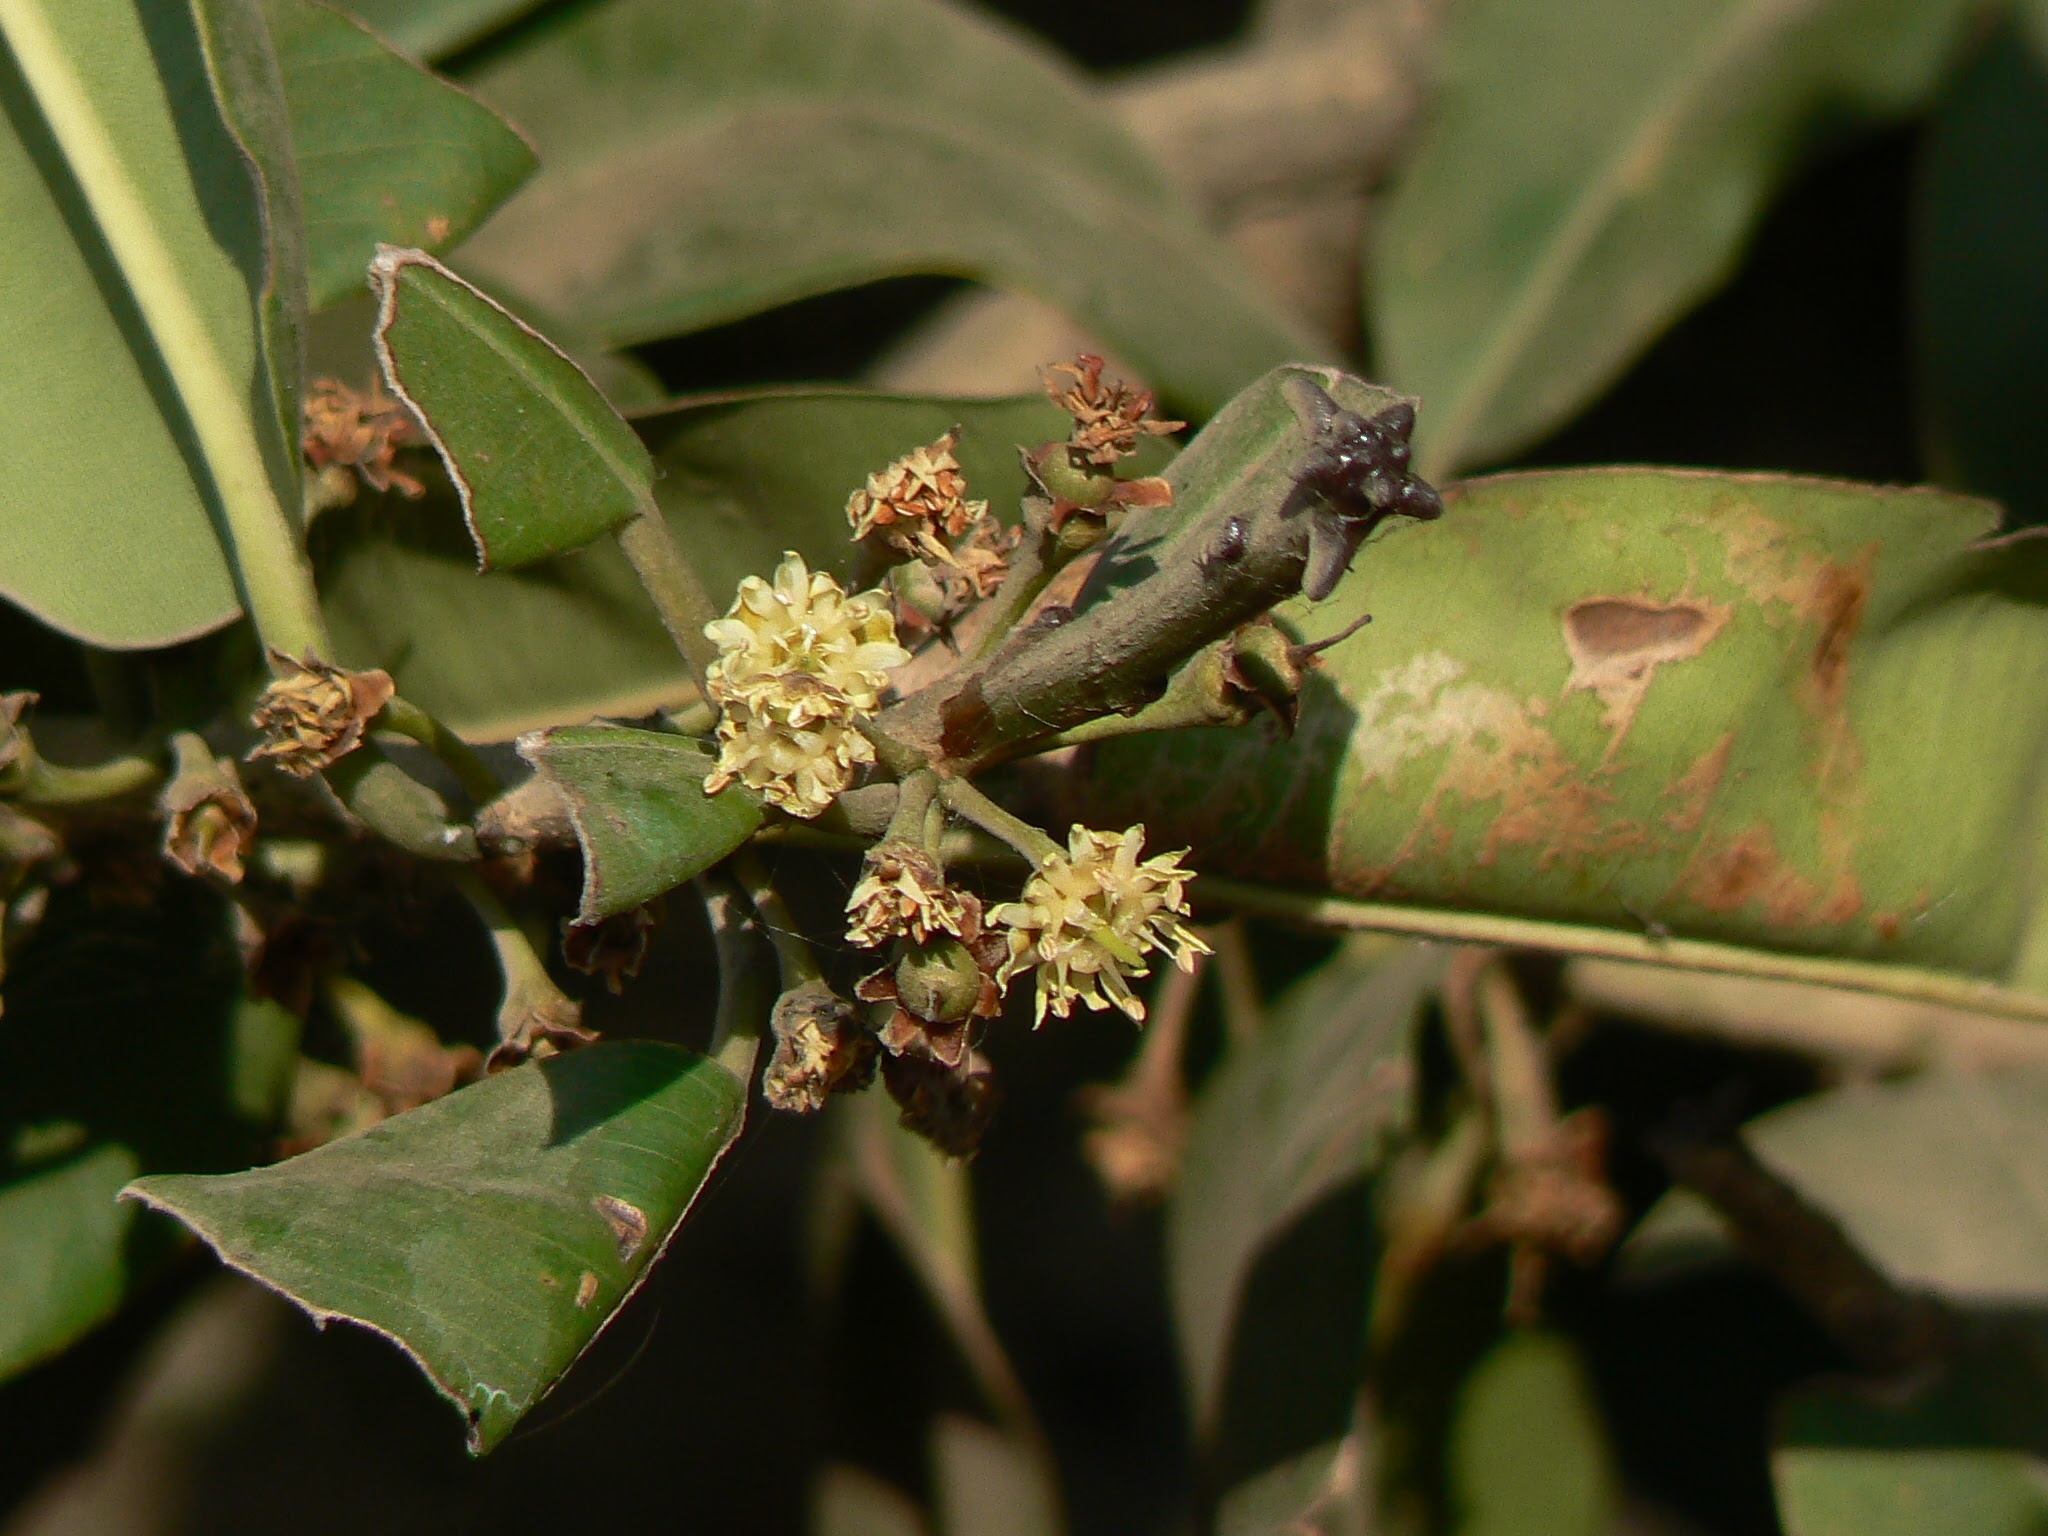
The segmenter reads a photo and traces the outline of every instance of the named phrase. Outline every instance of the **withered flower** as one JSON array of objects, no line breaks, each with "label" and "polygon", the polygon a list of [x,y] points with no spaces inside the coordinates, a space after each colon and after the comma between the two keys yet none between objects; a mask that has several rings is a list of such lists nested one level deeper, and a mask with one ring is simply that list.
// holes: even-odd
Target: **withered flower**
[{"label": "withered flower", "polygon": [[639,976],[649,948],[650,937],[661,916],[662,902],[658,898],[629,910],[613,914],[593,923],[566,922],[563,926],[563,955],[566,963],[582,973],[602,976],[611,995],[621,994],[625,980]]},{"label": "withered flower", "polygon": [[1071,829],[1068,854],[1049,854],[1025,885],[1018,901],[994,910],[993,920],[1008,926],[1008,955],[1001,972],[1004,981],[1025,969],[1036,968],[1035,1024],[1041,1024],[1048,1010],[1064,1019],[1078,1000],[1097,1010],[1116,1006],[1138,1023],[1145,1019],[1145,1006],[1129,987],[1129,978],[1149,975],[1148,951],[1168,952],[1182,970],[1192,969],[1195,954],[1210,952],[1206,944],[1178,920],[1190,913],[1184,886],[1194,875],[1174,862],[1186,851],[1139,861],[1145,835],[1142,824],[1120,833],[1099,832],[1077,825]]},{"label": "withered flower", "polygon": [[159,795],[157,808],[164,821],[163,854],[174,865],[191,876],[208,870],[230,883],[239,883],[243,876],[243,860],[255,844],[258,814],[240,781],[233,759],[214,757],[198,736],[183,732],[174,742],[178,770]]},{"label": "withered flower", "polygon": [[900,1109],[900,1123],[950,1156],[965,1158],[974,1155],[999,1103],[1000,1093],[990,1062],[980,1052],[969,1051],[955,1067],[917,1055],[885,1056],[881,1065],[883,1082]]},{"label": "withered flower", "polygon": [[1074,427],[1068,442],[1088,464],[1106,467],[1135,451],[1142,435],[1167,435],[1187,425],[1183,422],[1152,419],[1156,399],[1150,391],[1134,391],[1120,381],[1102,381],[1103,358],[1083,353],[1071,363],[1051,365],[1042,371],[1046,392],[1052,402],[1073,417]]},{"label": "withered flower", "polygon": [[497,1020],[501,1038],[485,1060],[485,1071],[491,1075],[534,1059],[541,1059],[597,1041],[599,1033],[581,1022],[581,1005],[549,987],[546,992],[530,991],[517,995],[508,995]]},{"label": "withered flower", "polygon": [[394,467],[396,450],[420,439],[412,414],[374,379],[368,391],[358,392],[333,378],[315,380],[304,402],[301,447],[309,466],[323,474],[331,465],[353,470],[379,492],[396,489],[409,498],[424,495],[424,484]]},{"label": "withered flower", "polygon": [[871,1081],[877,1048],[873,1035],[863,1027],[854,1007],[821,982],[814,981],[785,992],[777,1001],[770,1019],[777,1045],[763,1079],[763,1094],[773,1107],[800,1114],[820,1111],[834,1088],[859,1089]]},{"label": "withered flower", "polygon": [[941,932],[962,938],[973,897],[952,890],[933,856],[911,843],[891,839],[869,849],[863,861],[862,876],[850,895],[845,908],[850,916],[846,939],[857,947],[874,948],[902,935],[924,944]]},{"label": "withered flower", "polygon": [[310,654],[296,659],[272,648],[271,659],[283,671],[261,693],[250,723],[266,737],[247,756],[247,761],[268,760],[297,777],[309,777],[357,748],[369,723],[395,695],[395,683],[382,669],[352,671],[331,665]]},{"label": "withered flower", "polygon": [[855,541],[876,533],[882,543],[907,558],[926,557],[949,565],[955,558],[941,535],[957,538],[986,515],[987,501],[965,499],[966,481],[955,452],[960,432],[956,426],[931,444],[916,449],[869,476],[865,487],[851,493],[846,510]]},{"label": "withered flower", "polygon": [[26,774],[34,759],[34,751],[27,732],[20,726],[21,716],[40,698],[36,692],[23,690],[0,694],[0,792],[11,791]]}]

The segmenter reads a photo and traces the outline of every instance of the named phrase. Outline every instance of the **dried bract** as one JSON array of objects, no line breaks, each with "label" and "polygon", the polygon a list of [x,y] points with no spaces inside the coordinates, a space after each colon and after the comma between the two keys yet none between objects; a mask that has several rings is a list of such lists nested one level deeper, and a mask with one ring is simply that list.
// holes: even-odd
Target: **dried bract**
[{"label": "dried bract", "polygon": [[1008,955],[1001,972],[1004,981],[1026,969],[1036,968],[1035,1023],[1042,1023],[1047,1012],[1066,1018],[1077,1000],[1097,1010],[1115,1006],[1139,1023],[1146,1017],[1144,1003],[1130,990],[1129,979],[1150,974],[1149,951],[1168,953],[1183,970],[1192,969],[1195,954],[1209,952],[1207,945],[1178,920],[1190,913],[1184,890],[1193,873],[1175,862],[1186,850],[1139,861],[1145,835],[1142,824],[1114,834],[1076,826],[1071,829],[1068,853],[1049,855],[1026,883],[1018,901],[996,909],[992,918],[1008,927]]},{"label": "dried bract", "polygon": [[907,558],[929,558],[949,565],[955,561],[944,537],[958,538],[987,514],[987,502],[965,498],[966,481],[955,452],[960,432],[956,426],[931,444],[916,449],[869,476],[865,487],[852,493],[846,509],[856,541],[874,534],[883,544]]},{"label": "dried bract", "polygon": [[310,654],[301,660],[273,649],[270,658],[282,672],[260,695],[250,723],[266,738],[246,756],[249,761],[267,760],[298,777],[309,777],[359,746],[368,725],[396,693],[391,676],[379,668],[353,672],[327,663]]},{"label": "dried bract", "polygon": [[485,1070],[492,1075],[532,1059],[539,1059],[597,1041],[599,1033],[581,1022],[581,1005],[560,994],[508,997],[498,1019],[501,1040],[486,1059]]},{"label": "dried bract", "polygon": [[800,1113],[818,1112],[835,1088],[858,1089],[871,1081],[876,1049],[874,1036],[861,1025],[856,1009],[820,982],[810,982],[784,993],[777,1001],[770,1020],[777,1045],[762,1082],[766,1100],[778,1109]]},{"label": "dried bract", "polygon": [[1152,419],[1155,399],[1150,391],[1134,391],[1119,381],[1104,382],[1101,376],[1105,361],[1100,356],[1081,354],[1071,363],[1051,365],[1042,372],[1046,391],[1052,402],[1073,417],[1074,427],[1068,442],[1088,464],[1110,466],[1135,451],[1142,435],[1167,435],[1187,425],[1183,422]]},{"label": "dried bract", "polygon": [[401,403],[385,393],[380,382],[374,380],[367,391],[358,392],[330,377],[314,381],[304,402],[301,447],[309,466],[322,474],[333,465],[353,470],[367,483],[380,492],[396,489],[411,499],[424,495],[424,484],[394,467],[397,449],[420,440],[415,420]]}]

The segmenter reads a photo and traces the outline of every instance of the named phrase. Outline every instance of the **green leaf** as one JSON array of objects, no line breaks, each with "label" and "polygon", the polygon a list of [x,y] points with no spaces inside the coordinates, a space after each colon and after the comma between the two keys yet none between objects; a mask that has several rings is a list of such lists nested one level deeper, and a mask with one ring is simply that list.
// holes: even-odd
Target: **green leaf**
[{"label": "green leaf", "polygon": [[473,44],[535,8],[539,0],[349,0],[344,8],[394,45],[419,58],[431,60],[447,56]]},{"label": "green leaf", "polygon": [[1742,1134],[1761,1160],[1839,1224],[1867,1257],[1903,1288],[1929,1291],[1955,1302],[2043,1304],[2048,1294],[2048,1111],[2048,1072],[2018,1071],[1993,1075],[1936,1071],[1898,1082],[1854,1084],[1790,1104],[1747,1123]]},{"label": "green leaf", "polygon": [[1426,474],[1500,459],[1562,424],[1609,384],[1659,332],[1729,275],[1764,204],[1821,126],[1909,112],[1931,92],[1971,9],[1960,0],[1678,0],[1648,5],[1622,0],[1556,5],[1537,0],[1476,0],[1454,12],[1432,118],[1381,223],[1368,280],[1369,316],[1381,366],[1396,385],[1426,400],[1417,453]]},{"label": "green leaf", "polygon": [[2030,50],[2017,24],[2007,24],[1954,84],[1930,124],[1919,160],[1912,266],[1916,355],[1929,458],[1944,483],[1999,499],[2015,523],[2048,523],[2048,452],[2043,449],[2043,399],[2048,397],[2048,50]]},{"label": "green leaf", "polygon": [[273,1166],[217,1177],[161,1176],[139,1180],[126,1193],[192,1226],[229,1264],[283,1293],[323,1321],[337,1317],[361,1323],[398,1343],[469,1418],[471,1448],[488,1451],[537,1403],[645,1276],[739,1127],[745,1089],[724,1067],[694,1053],[656,1042],[616,1040],[512,1069],[352,1136]]},{"label": "green leaf", "polygon": [[1964,1315],[1953,1329],[1951,1356],[1940,1377],[1901,1401],[1897,1392],[1859,1394],[1850,1383],[1820,1383],[1800,1388],[1780,1405],[1771,1464],[1786,1536],[2044,1536],[2048,1531],[2048,1464],[2048,1375],[2042,1371],[2044,1337],[2039,1313],[2026,1316]]},{"label": "green leaf", "polygon": [[121,1185],[138,1172],[228,1169],[245,1165],[260,1152],[286,1087],[276,1062],[293,1055],[297,1023],[276,1006],[240,998],[243,969],[226,902],[198,881],[168,880],[140,904],[95,902],[86,881],[53,890],[46,914],[9,955],[0,1046],[10,1066],[0,1077],[0,1379],[60,1350],[111,1314],[167,1255],[166,1232],[154,1219],[139,1224],[113,1200]]},{"label": "green leaf", "polygon": [[759,827],[763,814],[760,799],[737,784],[709,797],[701,787],[714,762],[693,740],[666,733],[602,726],[557,728],[520,738],[519,753],[560,792],[567,804],[584,853],[584,885],[578,921],[591,922],[638,905],[679,886],[732,853]]},{"label": "green leaf", "polygon": [[1329,345],[1281,314],[1109,113],[1048,56],[996,23],[934,0],[614,0],[536,28],[472,77],[479,90],[536,137],[545,164],[540,176],[464,249],[465,264],[626,344],[708,326],[815,293],[908,272],[967,276],[1037,294],[1082,319],[1174,401],[1206,415],[1259,372],[1283,360],[1329,356]]},{"label": "green leaf", "polygon": [[[390,669],[403,693],[471,739],[507,739],[529,729],[585,721],[596,715],[638,716],[691,696],[682,664],[626,561],[610,541],[517,571],[476,576],[474,555],[452,501],[417,503],[365,499],[357,506],[324,514],[313,530],[323,601],[339,655],[348,665]],[[684,402],[635,418],[658,466],[657,502],[717,603],[747,574],[770,574],[786,549],[798,549],[814,567],[849,577],[854,553],[843,507],[870,472],[957,424],[963,429],[957,451],[973,494],[1012,517],[1027,486],[1015,448],[1064,436],[1067,419],[1041,397],[1010,400],[946,400],[810,389],[767,391]],[[1146,473],[1163,463],[1169,450],[1156,446],[1135,463]]]},{"label": "green leaf", "polygon": [[588,377],[556,347],[486,295],[423,253],[380,246],[370,277],[380,304],[374,343],[387,383],[419,416],[459,493],[482,569],[513,568],[575,549],[628,521],[650,503],[654,466],[644,446]]},{"label": "green leaf", "polygon": [[1561,1335],[1533,1332],[1512,1334],[1491,1349],[1463,1383],[1451,1424],[1447,1455],[1457,1536],[1599,1536],[1612,1528],[1617,1491],[1612,1455],[1597,1405],[1574,1346]]},{"label": "green leaf", "polygon": [[0,396],[12,446],[0,512],[0,591],[55,628],[104,647],[158,647],[214,629],[236,616],[240,600],[213,519],[232,529],[283,529],[298,506],[297,360],[304,308],[297,200],[277,72],[255,0],[206,0],[189,8],[116,0],[94,5],[12,0],[0,9],[0,30],[13,61],[0,75],[0,200],[8,209],[9,278],[0,294],[0,341],[11,361]]},{"label": "green leaf", "polygon": [[369,262],[380,242],[443,251],[463,239],[534,170],[536,156],[514,128],[468,93],[393,52],[362,26],[318,0],[266,0],[297,152],[309,251],[309,303],[318,309],[362,290]]},{"label": "green leaf", "polygon": [[1322,1443],[1238,1484],[1219,1499],[1216,1518],[1217,1536],[1338,1536],[1370,1536],[1374,1526],[1368,1506],[1373,1489],[1364,1485],[1362,1443],[1356,1432],[1339,1439]]},{"label": "green leaf", "polygon": [[916,1503],[895,1487],[856,1467],[841,1463],[830,1463],[821,1472],[811,1500],[811,1512],[806,1528],[813,1536],[927,1536],[927,1525]]},{"label": "green leaf", "polygon": [[1059,1492],[1040,1461],[1012,1438],[991,1427],[957,1414],[942,1414],[933,1425],[931,1448],[939,1529],[945,1536],[1060,1536],[1066,1527],[1061,1517]]},{"label": "green leaf", "polygon": [[1333,959],[1281,997],[1257,1035],[1226,1057],[1195,1105],[1182,1175],[1168,1212],[1169,1277],[1176,1325],[1196,1423],[1211,1427],[1219,1411],[1233,1328],[1250,1267],[1268,1242],[1322,1197],[1373,1168],[1387,1139],[1405,1121],[1412,1089],[1407,1053],[1416,1010],[1435,984],[1442,962],[1429,949],[1367,936],[1350,941]]},{"label": "green leaf", "polygon": [[140,1171],[131,1150],[105,1143],[88,1154],[51,1171],[0,1184],[0,1297],[0,1379],[59,1351],[118,1309],[126,1288],[125,1243],[135,1212],[117,1201],[118,1192]]},{"label": "green leaf", "polygon": [[[1327,604],[1288,604],[1281,616],[1313,639],[1372,614],[1370,627],[1322,656],[1289,741],[1255,727],[1103,742],[1087,784],[1096,825],[1144,819],[1161,846],[1193,845],[1205,870],[1355,898],[1362,923],[1737,968],[1764,964],[1732,946],[1884,963],[1806,966],[1869,989],[1977,996],[1977,985],[1914,966],[2048,989],[2036,873],[2011,847],[2043,814],[2036,745],[2048,737],[2048,541],[1980,542],[1996,521],[1992,507],[1942,493],[1752,475],[1619,468],[1503,476],[1453,489],[1440,523],[1406,526],[1371,545]],[[2008,993],[1984,996],[1985,1006],[2040,1008]]]}]

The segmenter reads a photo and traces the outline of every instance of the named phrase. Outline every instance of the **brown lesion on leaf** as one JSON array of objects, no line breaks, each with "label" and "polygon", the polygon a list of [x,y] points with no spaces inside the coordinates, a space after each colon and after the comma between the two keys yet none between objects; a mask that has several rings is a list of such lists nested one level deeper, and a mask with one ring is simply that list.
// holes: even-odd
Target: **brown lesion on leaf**
[{"label": "brown lesion on leaf", "polygon": [[613,1233],[621,1263],[629,1263],[644,1243],[648,1233],[648,1224],[644,1212],[625,1200],[606,1194],[593,1196],[592,1205]]},{"label": "brown lesion on leaf", "polygon": [[595,1271],[583,1270],[580,1277],[575,1297],[575,1304],[579,1310],[586,1309],[596,1297],[599,1289],[599,1281]]},{"label": "brown lesion on leaf", "polygon": [[1725,733],[1699,756],[1687,770],[1664,790],[1660,798],[1672,802],[1672,808],[1663,815],[1664,824],[1677,836],[1687,836],[1697,831],[1703,823],[1725,773],[1735,734],[1732,730]]},{"label": "brown lesion on leaf", "polygon": [[1581,600],[1566,610],[1561,623],[1573,669],[1563,692],[1592,691],[1603,704],[1602,722],[1612,734],[1603,762],[1612,759],[1647,694],[1658,667],[1695,658],[1724,628],[1733,610],[1728,606],[1685,596],[1664,603],[1645,598],[1600,596]]},{"label": "brown lesion on leaf", "polygon": [[1782,926],[1827,926],[1851,921],[1863,908],[1863,896],[1853,873],[1843,864],[1825,885],[1788,863],[1780,853],[1770,824],[1758,820],[1730,840],[1704,842],[1678,877],[1677,894],[1709,911],[1727,913],[1758,905],[1772,923]]}]

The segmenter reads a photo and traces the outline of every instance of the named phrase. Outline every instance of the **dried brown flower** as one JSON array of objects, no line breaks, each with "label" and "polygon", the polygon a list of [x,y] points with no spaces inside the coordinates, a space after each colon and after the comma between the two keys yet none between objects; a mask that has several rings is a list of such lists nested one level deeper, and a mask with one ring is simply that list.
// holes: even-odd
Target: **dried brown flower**
[{"label": "dried brown flower", "polygon": [[1080,354],[1073,363],[1050,365],[1043,374],[1047,397],[1075,420],[1069,443],[1088,464],[1106,467],[1135,451],[1142,435],[1169,435],[1185,426],[1185,422],[1160,420],[1150,417],[1156,402],[1151,391],[1134,391],[1119,381],[1102,381],[1103,358],[1090,354]]},{"label": "dried brown flower", "polygon": [[861,1089],[872,1079],[876,1050],[874,1036],[863,1027],[855,1008],[820,982],[810,982],[784,993],[777,1001],[770,1020],[777,1045],[763,1079],[763,1095],[773,1107],[801,1114],[821,1110],[834,1088]]},{"label": "dried brown flower", "polygon": [[244,875],[243,861],[254,845],[257,829],[257,812],[239,779],[233,759],[215,758],[201,750],[185,761],[158,797],[158,809],[164,820],[163,856],[188,875],[209,871],[230,883],[239,883]]},{"label": "dried brown flower", "polygon": [[866,486],[852,493],[846,508],[856,541],[875,533],[883,544],[908,558],[924,557],[952,565],[954,556],[940,535],[957,538],[987,513],[987,501],[971,501],[965,498],[966,480],[954,452],[960,432],[956,426],[931,444],[916,449],[869,476]]},{"label": "dried brown flower", "polygon": [[424,495],[424,484],[394,467],[396,450],[420,439],[415,420],[402,404],[384,392],[381,382],[373,380],[368,390],[359,392],[330,377],[314,381],[304,402],[301,447],[307,463],[326,480],[330,465],[351,469],[380,493],[396,489],[410,499]]},{"label": "dried brown flower", "polygon": [[37,702],[39,695],[31,691],[17,691],[0,694],[0,791],[12,790],[34,760],[33,749],[26,731],[20,725],[21,717],[28,708]]},{"label": "dried brown flower", "polygon": [[912,1055],[886,1056],[880,1065],[884,1084],[899,1107],[902,1125],[932,1142],[940,1151],[958,1158],[973,1156],[999,1103],[1000,1091],[987,1058],[972,1050],[953,1068],[930,1058]]},{"label": "dried brown flower", "polygon": [[566,963],[582,973],[602,976],[610,994],[621,994],[625,980],[639,976],[648,951],[651,933],[661,918],[662,902],[658,899],[590,923],[565,923],[563,929],[563,953]]},{"label": "dried brown flower", "polygon": [[266,738],[246,756],[248,761],[269,760],[296,777],[309,777],[357,748],[369,723],[395,694],[395,683],[382,669],[352,671],[328,664],[309,654],[301,660],[272,649],[271,658],[283,671],[260,695],[251,722]]}]

